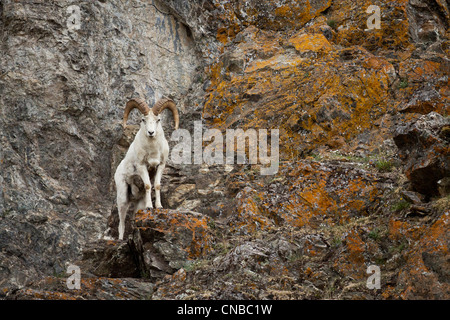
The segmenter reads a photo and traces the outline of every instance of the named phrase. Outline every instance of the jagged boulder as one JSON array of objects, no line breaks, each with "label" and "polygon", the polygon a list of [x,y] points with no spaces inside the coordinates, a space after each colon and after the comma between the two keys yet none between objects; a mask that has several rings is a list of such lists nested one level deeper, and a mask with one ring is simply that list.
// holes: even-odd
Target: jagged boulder
[{"label": "jagged boulder", "polygon": [[126,277],[136,278],[140,277],[140,271],[136,262],[132,249],[127,242],[110,240],[100,240],[87,244],[83,249],[82,258],[78,265],[79,265],[82,272],[89,273],[98,277],[119,278],[128,278]]},{"label": "jagged boulder", "polygon": [[[155,209],[140,210],[136,214],[128,213],[126,225],[125,241],[109,240],[101,240],[88,244],[83,251],[82,265],[86,266],[89,272],[97,276],[114,277],[132,277],[157,278],[173,273],[182,267],[188,265],[190,261],[202,257],[211,251],[214,240],[211,228],[213,221],[210,217],[197,212],[185,210]],[[117,227],[118,223],[117,212],[113,211],[109,221],[110,234],[117,238]]]},{"label": "jagged boulder", "polygon": [[191,260],[201,258],[211,251],[214,240],[210,227],[212,222],[211,218],[199,213],[191,211],[180,211],[160,209],[140,211],[136,214],[135,222],[136,224],[136,229],[130,240],[136,250],[135,254],[140,264],[141,273],[152,278],[156,278],[161,277],[167,274],[171,274],[182,267],[188,265]]},{"label": "jagged boulder", "polygon": [[450,140],[447,133],[450,126],[450,119],[434,112],[432,112],[421,117],[416,121],[412,121],[403,125],[399,125],[396,129],[394,135],[394,140],[399,150],[399,154],[405,165],[405,171],[407,176],[411,183],[413,189],[429,197],[439,195],[439,190],[438,181],[445,177],[450,175]]}]

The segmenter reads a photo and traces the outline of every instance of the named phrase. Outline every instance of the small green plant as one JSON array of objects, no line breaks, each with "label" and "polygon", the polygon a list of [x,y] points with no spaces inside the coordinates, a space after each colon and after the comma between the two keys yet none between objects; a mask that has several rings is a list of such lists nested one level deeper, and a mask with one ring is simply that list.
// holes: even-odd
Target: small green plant
[{"label": "small green plant", "polygon": [[147,279],[151,279],[151,277],[150,272],[145,270],[141,270],[140,274],[141,278]]},{"label": "small green plant", "polygon": [[375,259],[375,261],[376,265],[380,266],[385,264],[386,263],[386,259],[382,257],[379,257]]},{"label": "small green plant", "polygon": [[408,80],[406,79],[401,79],[400,84],[399,82],[399,87],[400,89],[404,89],[404,88],[408,87]]},{"label": "small green plant", "polygon": [[207,224],[207,226],[211,229],[215,229],[216,227],[215,221],[212,219],[210,219]]},{"label": "small green plant", "polygon": [[219,255],[223,255],[227,254],[230,250],[231,248],[230,244],[226,243],[218,243],[214,245],[214,249],[217,251]]},{"label": "small green plant", "polygon": [[5,218],[13,212],[13,210],[11,209],[6,209],[2,211],[0,211],[0,218]]},{"label": "small green plant", "polygon": [[204,79],[202,75],[201,74],[197,76],[196,81],[196,82],[201,84],[204,83]]},{"label": "small green plant", "polygon": [[341,245],[342,244],[342,240],[338,237],[334,237],[331,242],[331,246],[333,247],[337,247]]},{"label": "small green plant", "polygon": [[333,19],[329,19],[327,22],[328,26],[329,26],[334,29],[336,29],[336,24],[337,24],[335,20]]},{"label": "small green plant", "polygon": [[319,154],[312,153],[311,156],[315,161],[319,161],[323,160],[323,157]]},{"label": "small green plant", "polygon": [[375,167],[381,172],[388,172],[392,171],[393,165],[393,164],[391,161],[383,159],[382,159],[375,161]]},{"label": "small green plant", "polygon": [[381,236],[380,231],[378,228],[374,228],[376,229],[371,230],[368,235],[368,237],[376,241],[380,239]]},{"label": "small green plant", "polygon": [[391,211],[397,212],[401,211],[410,207],[411,205],[408,201],[404,200],[400,200],[392,205],[391,209],[393,210]]},{"label": "small green plant", "polygon": [[393,247],[392,246],[389,250],[390,253],[400,253],[404,250],[406,249],[407,245],[408,245],[406,241],[403,242],[397,246]]},{"label": "small green plant", "polygon": [[53,270],[53,277],[58,278],[66,278],[67,276],[66,270],[65,272],[64,270],[60,271]]}]

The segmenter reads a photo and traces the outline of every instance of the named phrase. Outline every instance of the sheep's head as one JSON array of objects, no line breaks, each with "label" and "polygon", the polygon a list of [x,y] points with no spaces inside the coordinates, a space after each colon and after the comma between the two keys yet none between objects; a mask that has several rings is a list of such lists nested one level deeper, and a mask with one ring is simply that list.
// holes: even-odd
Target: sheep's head
[{"label": "sheep's head", "polygon": [[134,98],[127,102],[123,118],[123,125],[125,129],[126,124],[129,114],[133,108],[137,108],[141,112],[143,116],[141,120],[141,126],[148,137],[154,137],[157,131],[162,128],[160,115],[163,110],[167,108],[172,112],[174,119],[175,125],[175,129],[178,129],[179,123],[179,118],[178,111],[174,102],[170,99],[161,99],[155,103],[155,105],[150,109],[147,104],[144,100],[138,98]]}]

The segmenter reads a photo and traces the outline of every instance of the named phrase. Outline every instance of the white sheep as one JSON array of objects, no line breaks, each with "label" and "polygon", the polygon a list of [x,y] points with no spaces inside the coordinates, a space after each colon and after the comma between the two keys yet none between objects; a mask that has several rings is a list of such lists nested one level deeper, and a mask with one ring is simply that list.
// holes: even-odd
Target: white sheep
[{"label": "white sheep", "polygon": [[147,208],[153,208],[151,196],[151,183],[149,171],[157,170],[154,176],[155,200],[155,208],[162,208],[160,196],[160,183],[162,175],[169,152],[169,145],[165,137],[161,122],[160,114],[164,109],[168,108],[173,114],[175,125],[175,129],[178,129],[179,121],[178,111],[174,102],[169,99],[161,99],[150,109],[144,100],[136,98],[127,102],[123,118],[123,125],[125,129],[130,111],[136,108],[143,114],[140,124],[140,128],[136,135],[125,156],[117,168],[114,177],[117,194],[117,205],[119,217],[119,239],[123,240],[125,228],[125,218],[130,205],[133,201],[130,198],[131,195],[136,198],[139,196],[139,188],[135,185],[136,177],[140,177],[145,187],[145,196],[137,203],[133,210],[136,211]]}]

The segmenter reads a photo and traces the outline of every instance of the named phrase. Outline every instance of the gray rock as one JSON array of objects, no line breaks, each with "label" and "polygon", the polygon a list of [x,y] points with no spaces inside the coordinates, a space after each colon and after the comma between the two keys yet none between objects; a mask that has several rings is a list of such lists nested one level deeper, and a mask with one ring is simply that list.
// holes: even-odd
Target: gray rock
[{"label": "gray rock", "polygon": [[399,150],[399,155],[405,165],[405,171],[408,178],[411,182],[413,189],[429,197],[439,195],[437,182],[450,174],[449,150],[448,147],[449,141],[439,133],[450,125],[450,119],[432,111],[431,113],[424,115],[417,120],[399,126],[395,129],[394,140]]},{"label": "gray rock", "polygon": [[[79,256],[82,246],[99,238],[106,228],[106,220],[115,196],[111,182],[117,159],[114,148],[122,136],[121,119],[127,98],[139,96],[151,103],[162,96],[170,94],[178,102],[184,98],[192,84],[197,69],[201,64],[191,32],[184,22],[159,1],[139,2],[134,5],[120,1],[92,1],[76,2],[64,0],[39,3],[4,1],[0,4],[0,146],[0,263],[1,267],[0,286],[15,285],[20,286],[42,274],[46,275],[62,272],[65,263]],[[79,10],[78,29],[70,26],[75,11],[67,11],[70,5],[75,5]],[[163,114],[167,135],[171,128],[169,116]],[[131,117],[131,123],[139,117],[135,112]]]}]

